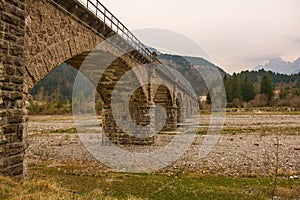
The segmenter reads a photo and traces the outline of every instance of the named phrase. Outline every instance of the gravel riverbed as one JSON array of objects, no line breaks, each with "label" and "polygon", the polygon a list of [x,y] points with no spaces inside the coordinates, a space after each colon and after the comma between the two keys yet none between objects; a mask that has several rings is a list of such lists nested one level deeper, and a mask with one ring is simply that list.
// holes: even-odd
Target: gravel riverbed
[{"label": "gravel riverbed", "polygon": [[[197,134],[189,148],[178,160],[171,163],[164,169],[168,171],[186,171],[198,173],[254,176],[261,175],[272,175],[276,167],[276,161],[278,157],[278,173],[293,178],[299,177],[300,169],[300,115],[279,115],[257,114],[235,114],[226,116],[223,134],[221,134],[216,144],[208,155],[203,158],[199,158],[199,151],[206,136],[202,134]],[[76,133],[72,133],[75,127],[72,116],[31,116],[28,124],[29,140],[29,147],[26,155],[30,165],[41,164],[45,164],[49,166],[56,166],[67,165],[68,163],[89,165],[106,170],[112,170],[107,167],[95,159],[84,146]],[[127,146],[122,148],[131,152],[150,152],[163,147],[174,137],[171,135],[163,135],[156,135],[156,141],[154,145],[149,147],[133,146]],[[210,120],[209,115],[203,115],[201,121],[201,129],[206,130]]]}]

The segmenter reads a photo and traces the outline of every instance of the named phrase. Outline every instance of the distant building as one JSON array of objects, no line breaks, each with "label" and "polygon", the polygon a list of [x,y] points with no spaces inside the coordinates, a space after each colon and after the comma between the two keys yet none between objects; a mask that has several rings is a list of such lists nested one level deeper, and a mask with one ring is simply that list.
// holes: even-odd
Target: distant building
[{"label": "distant building", "polygon": [[275,98],[278,98],[281,92],[281,90],[280,89],[276,89],[275,91],[274,89],[274,94]]},{"label": "distant building", "polygon": [[207,101],[207,96],[199,96],[199,98],[200,102],[204,102]]}]

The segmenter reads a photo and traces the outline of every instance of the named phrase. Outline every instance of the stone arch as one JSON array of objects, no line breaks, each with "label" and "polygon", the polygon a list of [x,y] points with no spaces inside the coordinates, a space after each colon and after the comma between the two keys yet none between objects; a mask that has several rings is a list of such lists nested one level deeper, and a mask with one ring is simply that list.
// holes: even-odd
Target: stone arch
[{"label": "stone arch", "polygon": [[[174,103],[173,105],[172,95],[173,97],[172,91],[169,90],[166,86],[160,85],[159,85],[157,89],[156,93],[154,97],[154,101],[155,105],[159,105],[158,104],[164,107],[166,111],[167,117],[163,131],[173,131],[176,127],[177,129],[177,108],[175,108],[173,107]],[[161,121],[161,119],[157,118],[156,119],[156,123],[160,123]]]},{"label": "stone arch", "polygon": [[150,123],[150,119],[147,115],[149,111],[148,110],[148,101],[145,95],[144,94],[143,89],[144,88],[140,87],[139,88],[135,90],[133,94],[131,96],[129,104],[130,113],[131,117],[136,124],[139,125],[145,126],[149,124]]},{"label": "stone arch", "polygon": [[31,0],[26,0],[27,7],[26,8],[27,15],[25,21],[26,26],[24,50],[25,58],[25,85],[30,88],[50,72],[50,71],[63,62],[70,59],[75,56],[92,50],[98,44],[104,40],[103,36],[96,33],[83,24],[79,23],[74,17],[70,16],[53,4],[46,0],[37,1]]}]

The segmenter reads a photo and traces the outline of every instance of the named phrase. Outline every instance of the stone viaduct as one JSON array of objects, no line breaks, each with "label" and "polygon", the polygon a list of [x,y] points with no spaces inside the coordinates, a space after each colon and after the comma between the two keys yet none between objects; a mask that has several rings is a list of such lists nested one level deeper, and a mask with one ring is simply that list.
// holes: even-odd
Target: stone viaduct
[{"label": "stone viaduct", "polygon": [[[130,115],[136,124],[144,125],[149,124],[149,109],[157,104],[163,105],[167,112],[167,120],[162,130],[169,131],[175,130],[180,122],[184,122],[186,116],[193,115],[191,107],[197,107],[197,98],[186,88],[179,81],[176,73],[164,68],[155,57],[128,29],[97,1],[57,0],[0,0],[0,43],[1,47],[0,54],[0,174],[12,176],[22,176],[27,165],[24,153],[28,146],[26,125],[28,120],[28,91],[40,80],[61,63],[66,62],[75,68],[79,70],[83,61],[92,50],[100,43],[113,36],[117,36],[115,42],[111,42],[106,48],[98,51],[98,56],[105,60],[122,46],[130,46],[133,50],[118,57],[104,70],[101,78],[96,84],[97,90],[103,101],[103,128],[105,133],[112,142],[118,144],[138,144],[149,145],[156,141],[151,137],[142,139],[127,135],[116,124],[112,114],[111,105],[111,95],[116,83],[127,71],[142,64],[156,63],[154,78],[158,76],[168,81],[168,87],[158,84],[143,85],[131,95],[130,104]],[[93,70],[98,70],[95,65]],[[136,74],[138,80],[140,75]]]}]

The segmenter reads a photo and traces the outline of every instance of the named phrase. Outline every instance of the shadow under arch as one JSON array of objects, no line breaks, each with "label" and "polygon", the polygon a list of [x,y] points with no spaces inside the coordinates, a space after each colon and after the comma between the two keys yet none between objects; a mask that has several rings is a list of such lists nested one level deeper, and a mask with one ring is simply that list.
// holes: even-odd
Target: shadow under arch
[{"label": "shadow under arch", "polygon": [[[163,107],[166,111],[166,119],[165,121],[160,119],[160,116],[156,116],[156,120],[155,118],[156,123],[159,123],[162,122],[166,124],[163,127],[162,131],[174,131],[177,127],[177,108],[175,107],[173,102],[172,99],[173,94],[171,92],[166,86],[162,85],[158,85],[154,98],[154,101],[155,105],[159,105]],[[161,127],[163,125],[156,125],[157,127]]]}]

